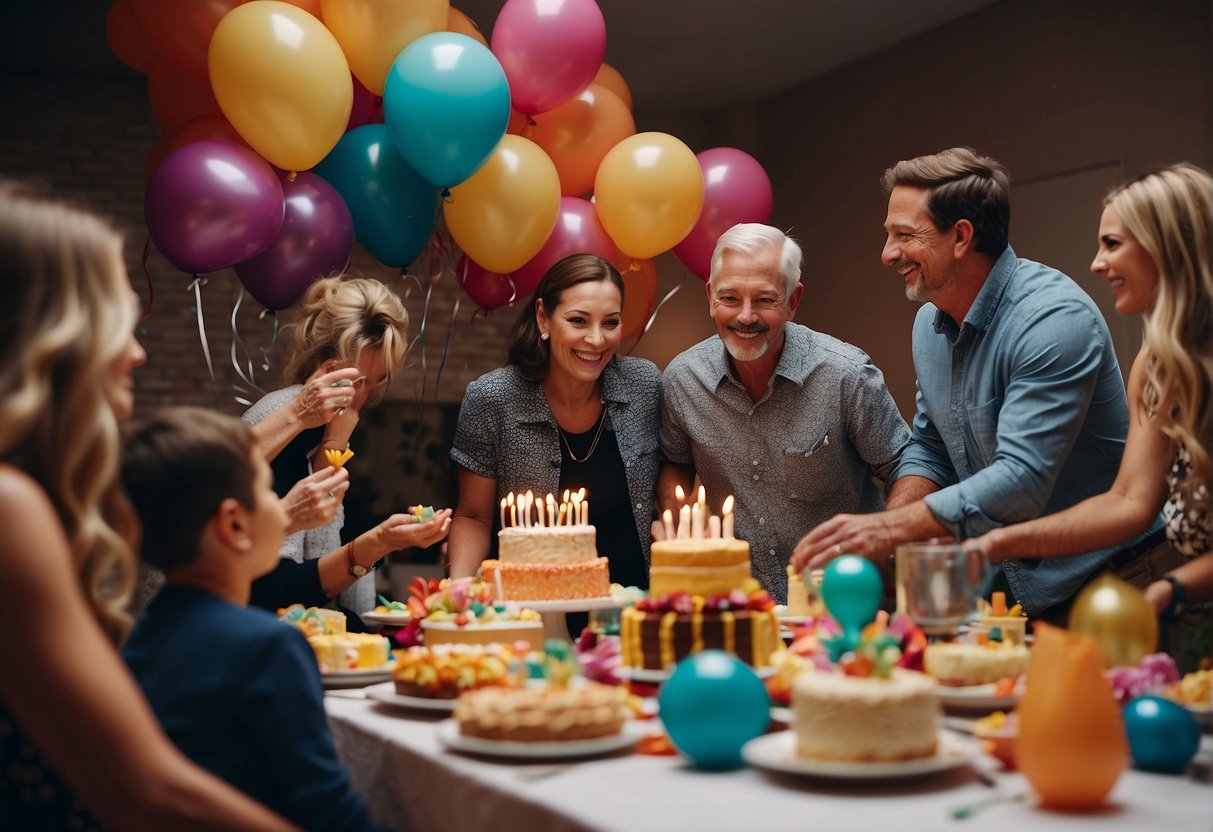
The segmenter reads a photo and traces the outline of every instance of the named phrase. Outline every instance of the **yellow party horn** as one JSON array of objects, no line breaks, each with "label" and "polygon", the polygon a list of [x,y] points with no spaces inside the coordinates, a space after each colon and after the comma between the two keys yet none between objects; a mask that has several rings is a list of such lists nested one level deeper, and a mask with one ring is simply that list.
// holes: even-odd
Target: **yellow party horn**
[{"label": "yellow party horn", "polygon": [[348,448],[344,450],[328,449],[324,449],[324,455],[329,464],[334,467],[339,469],[343,468],[347,461],[354,456],[354,452]]}]

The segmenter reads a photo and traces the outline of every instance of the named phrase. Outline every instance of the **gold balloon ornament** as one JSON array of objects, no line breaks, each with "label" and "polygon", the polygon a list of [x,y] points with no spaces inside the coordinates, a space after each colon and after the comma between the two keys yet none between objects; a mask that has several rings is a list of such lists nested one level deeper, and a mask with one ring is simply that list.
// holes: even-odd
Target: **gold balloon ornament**
[{"label": "gold balloon ornament", "polygon": [[1110,574],[1105,574],[1088,584],[1078,595],[1071,610],[1068,625],[1068,630],[1093,636],[1099,644],[1105,667],[1136,666],[1145,655],[1155,652],[1158,635],[1158,624],[1153,608],[1142,592],[1130,584]]}]

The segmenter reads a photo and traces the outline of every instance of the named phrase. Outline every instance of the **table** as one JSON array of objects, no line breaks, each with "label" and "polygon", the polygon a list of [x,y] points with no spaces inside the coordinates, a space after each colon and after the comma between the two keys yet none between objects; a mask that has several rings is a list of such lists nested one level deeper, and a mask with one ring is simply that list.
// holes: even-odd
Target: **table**
[{"label": "table", "polygon": [[[952,809],[999,795],[1020,795],[1029,791],[1025,780],[1017,773],[992,773],[994,789],[982,784],[974,771],[965,767],[923,780],[860,786],[768,775],[750,768],[724,773],[705,773],[691,768],[682,757],[654,757],[625,752],[570,764],[528,761],[513,763],[444,751],[436,737],[436,726],[446,715],[416,714],[356,698],[356,691],[330,692],[325,702],[338,753],[377,821],[397,830],[437,831],[630,832],[687,830],[693,832],[764,830],[841,830],[848,832],[993,828],[1018,832],[1086,830],[1137,832],[1147,829],[1181,832],[1213,830],[1213,786],[1187,778],[1126,770],[1113,791],[1110,809],[1097,814],[1073,815],[1039,810],[1028,800],[996,803],[963,821],[951,820]],[[1213,737],[1202,736],[1201,759],[1213,762]],[[983,757],[977,763],[985,772],[996,765]]]}]

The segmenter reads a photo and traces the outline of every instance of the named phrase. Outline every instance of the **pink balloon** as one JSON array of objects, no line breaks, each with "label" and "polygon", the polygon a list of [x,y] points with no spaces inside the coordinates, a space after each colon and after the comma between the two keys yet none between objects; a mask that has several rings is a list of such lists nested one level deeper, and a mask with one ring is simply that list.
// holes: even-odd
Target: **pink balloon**
[{"label": "pink balloon", "polygon": [[480,307],[487,310],[496,309],[522,297],[515,289],[511,279],[507,276],[487,271],[464,255],[460,259],[456,267],[456,276],[460,285],[472,300]]},{"label": "pink balloon", "polygon": [[287,181],[285,173],[279,173],[285,198],[285,218],[280,233],[261,254],[235,267],[236,274],[255,299],[268,309],[277,310],[292,306],[315,280],[344,270],[349,262],[354,236],[354,227],[351,213],[335,188],[319,176],[304,172],[298,174],[293,182]]},{"label": "pink balloon", "polygon": [[572,254],[583,253],[595,254],[613,263],[618,263],[620,258],[619,252],[598,218],[593,204],[579,197],[562,197],[556,226],[539,252],[529,261],[513,273],[513,277],[520,297],[529,297],[548,269],[558,261]]},{"label": "pink balloon", "polygon": [[492,51],[505,71],[514,108],[527,116],[545,112],[567,101],[587,87],[595,78],[605,53],[606,27],[602,13],[595,0],[507,0],[497,17],[492,34]]},{"label": "pink balloon", "polygon": [[692,230],[673,250],[680,261],[693,273],[706,282],[710,275],[711,260],[718,238],[735,224],[745,222],[768,223],[771,215],[773,200],[773,190],[770,180],[762,166],[749,154],[735,148],[721,147],[703,151],[696,156],[702,170],[705,186],[704,204],[699,218]]},{"label": "pink balloon", "polygon": [[187,144],[169,153],[152,174],[145,196],[145,213],[150,236],[161,253],[180,270],[194,274],[218,270],[248,260],[263,251],[281,231],[285,213],[283,188],[272,167],[252,150],[228,141],[203,140]]}]

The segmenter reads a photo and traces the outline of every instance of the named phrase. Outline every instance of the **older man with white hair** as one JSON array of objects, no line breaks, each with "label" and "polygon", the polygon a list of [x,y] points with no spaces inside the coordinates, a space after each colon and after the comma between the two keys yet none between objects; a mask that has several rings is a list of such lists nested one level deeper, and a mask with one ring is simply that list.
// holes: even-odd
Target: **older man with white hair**
[{"label": "older man with white hair", "polygon": [[658,507],[676,510],[675,485],[689,492],[696,474],[706,489],[712,510],[717,512],[726,496],[735,496],[735,536],[750,543],[754,575],[779,602],[786,599],[786,567],[793,548],[805,532],[838,512],[871,513],[888,505],[895,506],[919,497],[889,481],[911,436],[877,368],[861,349],[791,321],[805,290],[801,278],[802,253],[797,243],[776,228],[760,224],[738,224],[721,236],[713,256],[706,298],[718,334],[690,348],[671,361],[664,374],[661,445],[665,460],[658,484]]}]

